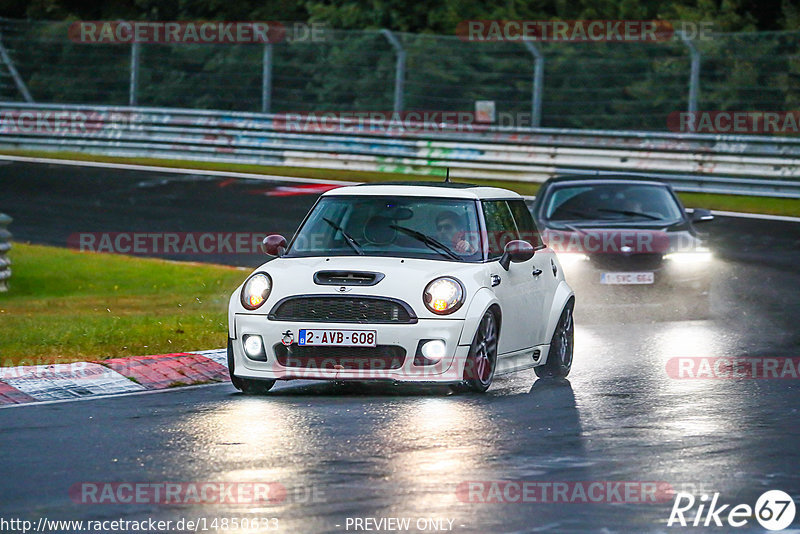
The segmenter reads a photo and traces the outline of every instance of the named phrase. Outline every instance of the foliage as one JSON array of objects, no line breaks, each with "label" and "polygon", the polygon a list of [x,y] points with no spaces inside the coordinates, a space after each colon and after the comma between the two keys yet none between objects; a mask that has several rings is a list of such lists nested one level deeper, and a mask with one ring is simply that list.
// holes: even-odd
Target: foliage
[{"label": "foliage", "polygon": [[[457,24],[464,19],[662,19],[676,21],[710,21],[717,33],[697,45],[701,52],[700,110],[795,110],[800,100],[800,8],[790,0],[670,0],[580,0],[576,2],[553,0],[487,2],[442,0],[408,3],[395,0],[312,0],[306,3],[202,0],[164,2],[153,0],[118,0],[90,5],[63,0],[43,0],[25,3],[7,0],[0,13],[8,16],[59,19],[61,23],[0,20],[3,39],[36,101],[128,105],[131,56],[130,45],[84,45],[67,39],[67,26],[74,20],[142,19],[157,20],[304,20],[328,25],[321,42],[281,42],[273,45],[271,112],[384,111],[393,109],[396,53],[379,28],[393,29],[407,52],[404,97],[405,110],[472,111],[476,100],[495,100],[498,112],[514,117],[513,125],[528,126],[533,84],[533,56],[522,44],[513,42],[485,43],[465,42],[454,35]],[[545,58],[542,125],[552,127],[665,130],[669,113],[687,110],[690,60],[687,46],[678,39],[657,43],[539,43]],[[263,45],[146,45],[141,48],[137,101],[138,105],[255,111],[262,110],[262,67],[265,51]],[[0,86],[0,99],[19,99],[12,85]]]}]

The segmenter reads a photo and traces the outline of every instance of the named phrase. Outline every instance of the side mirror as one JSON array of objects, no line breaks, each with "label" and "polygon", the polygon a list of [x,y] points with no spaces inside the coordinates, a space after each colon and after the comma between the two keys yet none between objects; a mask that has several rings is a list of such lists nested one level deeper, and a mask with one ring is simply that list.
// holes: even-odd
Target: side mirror
[{"label": "side mirror", "polygon": [[710,210],[696,208],[698,209],[694,209],[689,218],[692,223],[706,222],[709,221],[714,220],[714,216]]},{"label": "side mirror", "polygon": [[284,253],[287,247],[287,242],[285,238],[278,234],[272,234],[263,239],[261,247],[264,253],[270,256],[281,257]]},{"label": "side mirror", "polygon": [[514,240],[507,243],[505,247],[504,252],[499,261],[501,266],[508,272],[510,263],[518,263],[530,260],[534,255],[535,249],[529,242],[520,240]]}]

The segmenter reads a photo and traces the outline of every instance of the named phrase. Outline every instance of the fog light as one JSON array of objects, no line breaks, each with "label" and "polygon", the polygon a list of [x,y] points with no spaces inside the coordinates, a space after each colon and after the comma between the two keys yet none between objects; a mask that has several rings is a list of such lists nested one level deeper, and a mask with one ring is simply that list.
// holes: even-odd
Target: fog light
[{"label": "fog light", "polygon": [[442,340],[432,340],[425,343],[421,348],[422,355],[429,360],[437,362],[444,358],[446,354],[446,343]]},{"label": "fog light", "polygon": [[697,265],[701,264],[705,264],[709,262],[714,258],[711,252],[706,250],[699,250],[692,252],[675,252],[667,254],[663,257],[674,262],[679,265],[686,264],[693,264]]},{"label": "fog light", "polygon": [[265,353],[262,338],[258,335],[245,335],[243,338],[243,344],[246,355],[251,359],[256,360],[265,360]]}]

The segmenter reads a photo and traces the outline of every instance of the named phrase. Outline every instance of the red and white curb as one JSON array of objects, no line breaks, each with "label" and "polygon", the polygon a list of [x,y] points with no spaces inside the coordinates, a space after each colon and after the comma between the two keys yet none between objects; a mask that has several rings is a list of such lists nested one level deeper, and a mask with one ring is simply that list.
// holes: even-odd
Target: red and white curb
[{"label": "red and white curb", "polygon": [[120,393],[127,393],[226,381],[228,377],[226,349],[110,359],[100,361],[0,368],[0,405],[71,399]]}]

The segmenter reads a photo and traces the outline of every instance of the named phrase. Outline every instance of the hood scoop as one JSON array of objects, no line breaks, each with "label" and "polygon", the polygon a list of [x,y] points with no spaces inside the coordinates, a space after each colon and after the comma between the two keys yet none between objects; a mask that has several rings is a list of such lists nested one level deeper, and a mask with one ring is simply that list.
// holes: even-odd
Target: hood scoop
[{"label": "hood scoop", "polygon": [[380,282],[385,277],[384,273],[364,271],[319,271],[314,274],[313,280],[318,285],[353,286],[373,286]]}]

